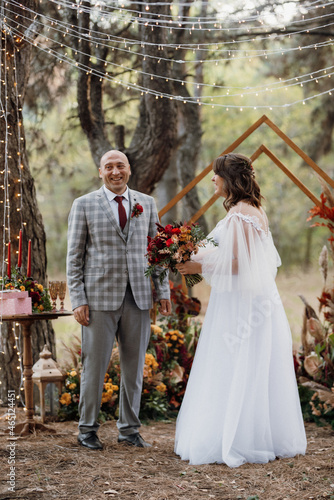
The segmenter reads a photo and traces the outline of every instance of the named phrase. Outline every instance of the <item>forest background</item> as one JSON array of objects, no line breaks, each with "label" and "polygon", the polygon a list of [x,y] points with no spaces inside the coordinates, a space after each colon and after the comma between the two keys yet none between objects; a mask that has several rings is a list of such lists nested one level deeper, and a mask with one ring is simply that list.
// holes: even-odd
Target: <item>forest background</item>
[{"label": "forest background", "polygon": [[[1,2],[2,46],[1,100],[3,111],[10,115],[8,106],[13,106],[12,121],[1,120],[1,157],[7,159],[8,166],[17,157],[18,143],[9,138],[4,147],[5,127],[17,130],[20,119],[24,125],[17,134],[25,171],[29,173],[29,187],[20,198],[22,213],[26,206],[34,206],[38,213],[26,210],[24,244],[30,236],[34,238],[33,269],[34,276],[46,285],[48,279],[63,279],[65,274],[67,218],[73,199],[101,186],[97,170],[100,154],[113,146],[128,153],[133,170],[131,186],[154,195],[159,210],[182,188],[264,113],[332,178],[334,174],[333,149],[334,105],[332,91],[333,30],[334,2],[313,1],[279,2],[174,2],[171,7],[167,2],[139,2],[125,5],[113,2],[26,1],[22,4],[13,1]],[[260,184],[274,239],[282,259],[290,291],[299,276],[309,276],[301,285],[313,287],[318,255],[328,236],[323,228],[311,228],[306,219],[313,204],[264,154],[253,164]],[[237,151],[250,156],[260,144],[266,144],[319,198],[321,186],[313,171],[268,128],[261,126]],[[163,218],[163,222],[186,220],[211,197],[213,191],[209,174],[187,198]],[[6,357],[0,377],[7,388],[15,378],[16,361],[12,332],[5,332]],[[34,361],[47,340],[56,355],[54,332],[49,325],[46,334],[42,326],[34,337]],[[207,232],[226,214],[218,200],[200,221]],[[12,233],[16,235],[23,222],[14,215],[16,195],[13,191],[11,207]],[[8,240],[3,224],[2,259],[5,263],[5,246]],[[158,29],[154,25],[161,19],[166,19],[171,11],[172,18]],[[10,51],[15,55],[18,69],[11,68]],[[10,169],[17,176],[16,159]],[[72,324],[67,333],[71,336],[75,330]],[[8,99],[10,81],[13,99]],[[1,204],[2,220],[7,215]],[[40,235],[36,235],[36,225],[41,227]]]}]

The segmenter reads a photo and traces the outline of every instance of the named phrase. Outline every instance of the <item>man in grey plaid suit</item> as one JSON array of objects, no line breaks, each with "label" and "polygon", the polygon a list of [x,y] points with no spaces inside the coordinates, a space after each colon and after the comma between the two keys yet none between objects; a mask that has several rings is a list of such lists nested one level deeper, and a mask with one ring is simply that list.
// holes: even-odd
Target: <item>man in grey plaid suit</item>
[{"label": "man in grey plaid suit", "polygon": [[[83,196],[74,201],[69,217],[67,267],[67,277],[74,317],[82,326],[82,370],[79,409],[80,416],[78,442],[89,449],[102,449],[102,445],[97,436],[99,425],[97,421],[100,408],[105,373],[107,369],[116,335],[119,347],[121,370],[119,417],[117,424],[119,433],[118,441],[141,447],[151,446],[139,435],[140,421],[138,417],[140,406],[145,356],[150,334],[150,321],[149,310],[152,306],[151,280],[143,275],[148,263],[145,257],[148,236],[153,237],[157,232],[158,213],[153,198],[142,193],[129,189],[127,185],[131,172],[127,157],[119,151],[113,150],[106,153],[101,159],[99,173],[104,185],[98,190]],[[161,284],[157,275],[153,279],[162,315],[168,315],[171,311],[169,283],[167,279]]]}]

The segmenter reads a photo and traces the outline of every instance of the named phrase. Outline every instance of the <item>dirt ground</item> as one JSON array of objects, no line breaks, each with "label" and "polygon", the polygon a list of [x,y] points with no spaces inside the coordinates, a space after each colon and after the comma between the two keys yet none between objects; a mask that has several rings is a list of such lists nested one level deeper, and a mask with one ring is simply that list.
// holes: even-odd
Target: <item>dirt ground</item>
[{"label": "dirt ground", "polygon": [[[231,499],[235,500],[334,499],[334,432],[328,427],[318,427],[314,424],[307,424],[308,447],[307,454],[290,459],[276,460],[265,465],[247,464],[236,469],[230,469],[225,465],[207,465],[195,466],[181,460],[173,453],[175,422],[154,422],[142,427],[142,436],[154,446],[147,449],[141,449],[117,443],[117,431],[115,422],[108,422],[100,427],[99,436],[105,447],[103,451],[90,451],[76,445],[77,422],[50,423],[57,433],[38,432],[25,438],[18,438],[10,452],[8,434],[3,433],[8,425],[2,411],[0,422],[0,499],[52,499],[91,500],[111,498],[126,500],[130,499],[163,500]],[[15,491],[8,491],[10,474],[15,472]]]}]

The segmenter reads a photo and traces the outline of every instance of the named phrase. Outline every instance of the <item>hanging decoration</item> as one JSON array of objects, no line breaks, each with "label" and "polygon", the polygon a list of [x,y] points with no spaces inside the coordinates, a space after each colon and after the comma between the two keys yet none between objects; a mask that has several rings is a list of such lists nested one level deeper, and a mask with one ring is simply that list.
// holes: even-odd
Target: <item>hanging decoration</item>
[{"label": "hanging decoration", "polygon": [[[295,86],[303,87],[333,75],[332,66],[286,80],[282,79],[255,87],[237,87],[220,85],[215,82],[205,83],[198,83],[190,79],[182,80],[151,73],[89,55],[77,47],[71,56],[74,45],[80,46],[83,39],[88,40],[98,48],[110,47],[112,51],[129,52],[139,58],[152,58],[159,61],[169,61],[167,57],[151,55],[131,50],[136,46],[143,48],[151,42],[127,39],[89,29],[80,31],[73,25],[25,8],[27,15],[34,14],[34,24],[26,41],[32,44],[43,52],[54,57],[61,63],[65,63],[109,82],[140,93],[153,95],[157,98],[163,98],[200,105],[230,109],[269,109],[290,107],[300,103],[305,104],[309,101],[327,94],[332,95],[333,90],[332,86],[320,92],[312,91],[305,98],[282,101],[279,92]],[[177,45],[170,43],[163,44],[159,49],[171,48],[177,51],[191,50],[197,54],[202,50],[204,55],[203,59],[173,59],[173,64],[204,65],[218,65],[223,62],[242,60],[251,63],[254,59],[280,57],[296,51],[318,50],[334,45],[334,40],[330,39],[315,43],[302,45],[298,43],[290,47],[280,45],[280,40],[333,26],[334,22],[330,22],[334,14],[320,11],[333,2],[313,2],[307,7],[301,6],[299,12],[303,12],[302,19],[290,19],[279,26],[281,33],[272,34],[273,24],[265,24],[265,18],[274,15],[269,13],[232,21],[228,27],[221,25],[215,28],[222,32],[240,34],[240,27],[247,33],[251,34],[253,38],[200,44]],[[210,31],[206,23],[216,21],[220,14],[203,19],[193,16],[182,16],[182,21],[173,12],[173,3],[168,4],[172,13],[167,16],[163,14],[157,16],[149,11],[153,5],[167,5],[163,2],[149,3],[139,2],[144,11],[129,9],[115,1],[108,10],[107,6],[99,2],[95,2],[88,6],[79,2],[60,1],[52,0],[59,10],[65,8],[79,12],[89,12],[99,23],[120,22],[143,24],[147,27],[149,22],[153,20],[152,28],[187,29],[187,23],[194,23],[195,18],[198,26],[193,29],[205,29]],[[202,90],[196,98],[163,93],[141,85],[129,78],[119,76],[117,72],[146,76],[153,80],[165,79]],[[24,25],[19,22],[10,6],[21,5],[15,0],[9,0],[6,9],[8,20],[15,21],[14,35],[20,38],[24,36]],[[257,49],[253,47],[260,41],[267,40],[272,42],[272,47],[268,49]],[[305,24],[306,20],[309,27],[286,33],[286,23],[290,26]],[[87,56],[95,65],[90,66],[78,62],[74,56]],[[271,94],[270,104],[263,104],[262,95]],[[257,37],[258,32],[269,30],[268,35]],[[323,22],[320,26],[309,26],[312,21]],[[313,14],[306,19],[306,14],[319,10],[318,16]],[[205,88],[212,88],[214,92],[202,94]],[[96,69],[96,63],[105,68],[103,71]],[[246,102],[246,97],[252,97],[252,105]],[[61,36],[65,39],[60,43],[55,36]],[[216,53],[222,57],[212,57],[212,53]],[[217,93],[221,89],[225,93]],[[234,47],[241,44],[241,48]]]},{"label": "hanging decoration", "polygon": [[[299,103],[304,103],[326,94],[332,95],[333,88],[331,87],[321,92],[314,92],[303,98],[282,102],[275,103],[271,95],[271,104],[262,104],[261,99],[262,94],[285,92],[291,87],[317,83],[324,78],[331,78],[333,74],[333,66],[285,80],[281,79],[261,86],[240,88],[219,85],[214,82],[210,83],[199,83],[189,80],[184,80],[168,77],[168,80],[202,89],[200,95],[195,98],[168,94],[151,89],[123,77],[115,76],[116,71],[124,71],[137,75],[149,76],[151,80],[158,79],[167,79],[167,76],[148,73],[94,56],[94,62],[104,67],[105,71],[81,63],[74,59],[70,54],[73,48],[73,38],[79,44],[84,36],[98,47],[112,46],[112,50],[127,52],[142,58],[150,57],[157,59],[157,57],[136,52],[132,52],[130,47],[144,43],[133,40],[117,39],[124,47],[115,46],[117,38],[91,30],[86,35],[81,33],[72,25],[37,13],[27,9],[30,13],[34,12],[36,28],[31,30],[28,41],[43,52],[54,57],[61,63],[66,63],[82,71],[134,91],[153,95],[157,98],[165,98],[193,104],[230,109],[262,109],[287,108]],[[294,47],[275,47],[271,49],[236,49],[226,48],[219,50],[224,53],[224,57],[189,61],[184,59],[173,60],[173,64],[217,64],[224,62],[241,59],[250,62],[254,59],[261,57],[265,58],[282,56],[294,51],[315,50],[334,45],[334,40],[329,39],[320,43],[308,44],[304,46],[298,45]],[[84,10],[81,4],[75,4],[68,2],[54,2],[60,7],[65,5],[67,8]],[[16,27],[12,30],[16,37],[24,37],[23,25],[16,20]],[[51,36],[61,34],[72,43],[61,43]],[[310,32],[314,27],[293,33],[278,35],[283,37]],[[88,56],[91,62],[93,58],[79,49],[75,49],[75,55]],[[215,43],[209,48],[205,48],[206,52],[219,49],[219,44]],[[202,94],[205,88],[215,89],[213,94]],[[246,103],[244,98],[253,97],[251,105]],[[327,13],[322,16],[317,16],[309,20],[329,17]],[[201,50],[200,45],[193,45],[193,51]],[[189,43],[179,49],[190,49]],[[97,8],[97,4],[89,9],[90,13]],[[236,98],[244,102],[235,105]],[[42,34],[42,29],[47,29],[47,35]],[[158,64],[162,59],[166,62],[167,58],[159,57]],[[7,3],[17,4],[16,0],[12,0]],[[235,40],[224,44],[236,44]],[[172,45],[163,45],[161,50],[165,47],[172,47]],[[253,44],[258,40],[253,38],[251,42]],[[329,23],[325,25],[330,27],[333,23]],[[223,94],[217,90],[224,90]],[[175,51],[179,48],[174,45]],[[246,43],[239,40],[238,43]],[[266,38],[270,39],[271,34]]]},{"label": "hanging decoration", "polygon": [[[1,276],[10,280],[12,276],[12,265],[16,263],[16,255],[14,256],[12,250],[12,237],[18,237],[19,248],[17,254],[18,259],[17,264],[22,263],[22,234],[25,224],[22,219],[22,181],[21,144],[22,142],[21,131],[20,107],[19,102],[21,96],[18,93],[18,86],[16,52],[15,44],[9,47],[7,41],[7,37],[13,37],[4,20],[4,10],[2,2],[1,11],[1,25],[0,52],[1,56],[0,73],[0,118],[3,122],[5,133],[4,138],[1,138],[3,157],[1,163],[4,168],[0,171],[1,187],[2,196],[0,202],[3,206],[2,256],[3,255],[1,267]],[[18,190],[16,198],[14,202],[18,202],[16,209],[20,214],[21,222],[18,236],[13,236],[11,232],[11,201],[9,189],[10,185],[10,175],[9,164],[10,160],[17,162],[19,177],[14,181],[18,186]],[[7,337],[14,336],[14,344],[13,348],[17,357],[17,369],[20,373],[20,380],[19,393],[15,398],[20,399],[22,395],[24,381],[20,341],[21,326],[16,322],[13,326],[8,327],[7,333]],[[8,119],[9,111],[8,104],[13,90],[17,113],[15,125],[11,124]],[[17,157],[13,159],[9,153],[9,137],[15,134],[17,138],[18,144]],[[4,355],[4,342],[2,332],[3,323],[2,318],[2,307],[0,313],[0,356]],[[8,70],[6,61],[13,57],[13,89],[9,78]],[[6,280],[1,278],[0,292],[1,300],[6,284]],[[1,387],[2,384],[0,379],[0,398],[2,398]],[[0,363],[0,371],[2,368],[3,363]],[[13,130],[14,125],[16,129]]]}]

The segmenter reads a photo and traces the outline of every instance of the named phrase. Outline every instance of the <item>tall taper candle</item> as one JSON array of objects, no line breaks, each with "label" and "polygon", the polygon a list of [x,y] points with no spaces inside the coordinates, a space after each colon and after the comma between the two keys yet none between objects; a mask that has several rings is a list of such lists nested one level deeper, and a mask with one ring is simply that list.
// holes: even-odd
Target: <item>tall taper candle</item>
[{"label": "tall taper candle", "polygon": [[19,241],[18,258],[18,268],[21,268],[22,262],[22,229],[20,229],[19,234]]},{"label": "tall taper candle", "polygon": [[10,280],[11,278],[11,244],[9,240],[8,245],[8,262],[7,275]]},{"label": "tall taper candle", "polygon": [[28,250],[27,267],[27,277],[31,277],[31,240],[29,240],[28,245]]}]

